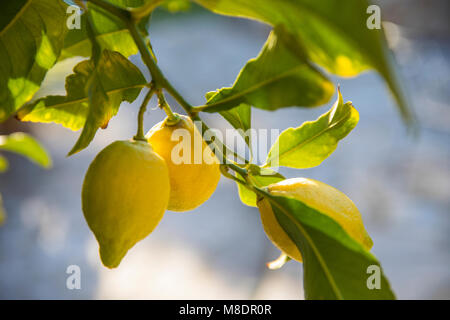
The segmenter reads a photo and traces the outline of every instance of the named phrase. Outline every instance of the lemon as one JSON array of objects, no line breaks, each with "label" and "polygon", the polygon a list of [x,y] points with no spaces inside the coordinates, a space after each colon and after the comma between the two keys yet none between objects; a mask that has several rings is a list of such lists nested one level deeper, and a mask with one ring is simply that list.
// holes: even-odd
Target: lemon
[{"label": "lemon", "polygon": [[[332,218],[352,237],[360,243],[367,249],[371,248],[373,243],[366,231],[363,224],[361,215],[354,203],[342,192],[322,182],[306,178],[293,178],[284,180],[268,186],[269,193],[276,196],[282,196],[296,199]],[[284,231],[278,222],[267,199],[262,199],[258,204],[264,229],[269,239],[282,251],[292,258],[298,261],[302,262],[302,257],[296,245]]]},{"label": "lemon", "polygon": [[167,118],[150,129],[146,136],[149,142],[155,151],[165,159],[169,170],[170,184],[171,188],[168,209],[174,211],[186,211],[191,210],[199,206],[211,197],[217,186],[220,176],[219,161],[202,138],[200,133],[190,118],[182,115],[176,115],[180,120],[174,124]]},{"label": "lemon", "polygon": [[167,166],[162,158],[155,153],[146,141],[115,141],[99,153],[90,165],[85,177],[82,190],[82,209],[88,225],[95,235],[100,247],[100,256],[103,263],[106,267],[113,268],[117,267],[129,249],[152,232],[161,220],[168,204],[170,188]]}]

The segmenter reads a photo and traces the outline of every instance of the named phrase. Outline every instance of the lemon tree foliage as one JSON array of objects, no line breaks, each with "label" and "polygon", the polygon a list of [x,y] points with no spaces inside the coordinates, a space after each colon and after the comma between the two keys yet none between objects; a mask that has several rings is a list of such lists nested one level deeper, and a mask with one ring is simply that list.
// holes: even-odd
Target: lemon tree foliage
[{"label": "lemon tree foliage", "polygon": [[[21,121],[59,124],[71,130],[82,130],[69,156],[88,147],[99,128],[105,129],[123,102],[134,102],[141,92],[146,92],[138,113],[136,135],[130,140],[113,142],[98,154],[87,171],[82,188],[82,210],[88,225],[98,241],[101,260],[106,267],[117,268],[134,245],[153,231],[167,211],[189,211],[203,204],[215,190],[221,174],[237,182],[239,198],[247,206],[258,207],[267,236],[281,251],[280,258],[270,264],[270,268],[279,268],[289,260],[302,261],[305,296],[309,299],[395,299],[386,276],[381,271],[379,288],[368,287],[369,267],[381,267],[379,262],[370,252],[372,241],[365,231],[360,212],[347,196],[324,183],[301,178],[287,179],[276,170],[278,166],[306,169],[319,165],[335,150],[338,144],[357,124],[360,116],[350,101],[345,103],[340,91],[333,107],[317,119],[283,131],[271,148],[264,164],[254,163],[251,157],[238,162],[225,158],[236,153],[216,138],[205,141],[192,121],[200,122],[202,130],[209,128],[202,118],[202,112],[217,113],[242,135],[250,149],[252,144],[246,131],[252,128],[252,107],[272,112],[285,107],[315,107],[328,103],[335,91],[335,86],[328,78],[327,72],[344,77],[353,76],[372,68],[383,77],[393,93],[403,117],[410,123],[413,119],[394,71],[382,30],[366,28],[367,0],[332,1],[298,0],[194,0],[98,0],[76,1],[48,0],[5,1],[0,6],[0,122],[14,116]],[[150,17],[158,6],[174,11],[185,11],[194,2],[215,13],[258,20],[274,27],[259,54],[244,65],[233,85],[207,93],[204,106],[192,106],[173,86],[160,69],[148,36]],[[66,95],[51,95],[32,100],[47,72],[56,62],[75,56],[85,57],[65,79]],[[0,150],[18,153],[45,167],[51,166],[50,158],[38,143],[28,135],[18,133],[0,137]],[[144,117],[147,105],[154,94],[168,117],[144,135]],[[66,29],[67,5],[81,4],[81,29]],[[151,76],[149,81],[128,58],[138,52]],[[174,114],[164,97],[171,94],[187,115]],[[0,172],[9,167],[6,159],[0,155]],[[182,128],[190,137],[173,136]],[[0,202],[0,223],[5,218]],[[196,153],[201,155],[200,163],[196,163]]]},{"label": "lemon tree foliage", "polygon": [[[53,122],[61,124],[65,127],[76,131],[80,129],[84,126],[88,114],[89,96],[85,89],[89,79],[95,70],[94,63],[90,60],[80,62],[74,68],[74,73],[66,77],[66,96],[47,96],[25,106],[18,111],[17,116],[21,121],[44,122]],[[139,69],[117,52],[109,51],[104,51],[102,59],[97,67],[100,71],[98,75],[104,91],[110,100],[115,102],[114,115],[123,99],[132,102],[136,97],[144,86],[146,81]],[[106,123],[110,119],[104,119]]]},{"label": "lemon tree foliage", "polygon": [[293,36],[280,26],[274,29],[269,36],[259,56],[251,60],[243,67],[232,88],[223,88],[217,91],[214,95],[210,95],[206,105],[202,110],[208,112],[216,112],[231,109],[244,103],[261,109],[270,110],[291,106],[317,106],[326,103],[331,97],[334,92],[333,84],[306,60],[304,48],[295,41]]},{"label": "lemon tree foliage", "polygon": [[344,103],[340,91],[338,91],[338,98],[333,107],[327,112],[314,121],[305,122],[299,128],[289,128],[282,132],[271,148],[266,160],[266,166],[284,166],[302,169],[309,168],[319,165],[325,159],[336,149],[339,140],[345,137],[356,125],[359,119],[358,111],[352,106],[351,102]]},{"label": "lemon tree foliage", "polygon": [[[87,2],[87,7],[91,9],[90,13],[92,16],[93,26],[96,31],[96,37],[98,42],[102,48],[119,52],[126,57],[138,53],[138,49],[124,24],[117,19],[112,19],[109,14],[97,6]],[[81,23],[80,29],[73,29],[68,31],[64,41],[64,46],[61,53],[60,60],[75,56],[81,56],[88,57],[91,53],[91,42],[87,30],[87,14],[82,14],[80,19]],[[164,1],[160,0],[149,1],[141,0],[113,0],[109,2],[124,8],[134,8],[142,6],[147,3],[153,7]],[[140,22],[143,31],[147,31],[145,27],[149,20],[149,13]]]},{"label": "lemon tree foliage", "polygon": [[388,51],[383,31],[378,29],[367,29],[366,24],[367,15],[366,11],[370,2],[366,0],[347,0],[344,5],[341,1],[327,0],[279,0],[275,1],[269,0],[256,1],[252,0],[194,0],[199,4],[217,13],[254,19],[267,23],[275,27],[281,25],[291,32],[298,45],[302,45],[308,58],[336,75],[347,77],[356,75],[365,70],[372,68],[377,70],[383,77],[390,88],[396,100],[401,113],[405,120],[409,122],[414,120],[401,86],[393,69],[393,63],[391,55]]},{"label": "lemon tree foliage", "polygon": [[0,78],[0,121],[4,121],[20,107],[30,99],[38,89],[47,72],[56,62],[62,49],[64,37],[67,30],[65,24],[66,4],[61,0],[17,0],[13,1],[2,1],[1,7],[0,34]]},{"label": "lemon tree foliage", "polygon": [[[257,187],[265,187],[283,180],[286,178],[274,170],[267,168],[262,168],[258,166],[254,165],[250,165],[248,175],[247,173],[247,178],[251,180]],[[252,191],[248,189],[239,183],[236,183],[238,188],[239,197],[243,204],[252,207],[257,207],[257,195]],[[238,173],[236,174],[242,179],[244,178]]]},{"label": "lemon tree foliage", "polygon": [[260,189],[259,193],[265,197],[263,201],[269,203],[275,215],[278,222],[289,237],[296,245],[302,254],[303,258],[303,278],[306,299],[395,299],[386,276],[381,273],[380,289],[369,290],[367,284],[367,267],[372,266],[377,266],[381,268],[377,259],[359,243],[350,237],[336,221],[323,213],[310,207],[303,202],[290,198],[272,195],[268,192]]},{"label": "lemon tree foliage", "polygon": [[[0,135],[0,151],[5,151],[12,152],[18,154],[27,158],[31,161],[45,168],[49,168],[51,165],[51,160],[49,156],[45,150],[38,141],[31,136],[25,133],[18,132],[8,135]],[[6,169],[8,165],[7,164],[6,159],[2,158],[0,162],[4,161],[2,166],[0,163],[0,167]]]}]

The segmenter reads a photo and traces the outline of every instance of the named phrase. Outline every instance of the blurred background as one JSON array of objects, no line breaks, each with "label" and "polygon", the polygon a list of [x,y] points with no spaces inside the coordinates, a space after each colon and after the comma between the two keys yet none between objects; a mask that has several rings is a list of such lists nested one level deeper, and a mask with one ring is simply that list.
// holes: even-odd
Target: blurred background
[{"label": "blurred background", "polygon": [[[110,270],[102,266],[98,254],[98,246],[82,215],[80,196],[82,181],[89,164],[98,152],[114,140],[131,138],[135,134],[137,111],[143,96],[131,104],[124,104],[107,129],[98,132],[94,141],[88,148],[69,158],[65,157],[79,135],[58,125],[20,123],[14,120],[0,125],[1,134],[17,131],[29,131],[42,142],[53,158],[53,169],[44,170],[17,156],[3,153],[10,160],[10,170],[0,176],[0,189],[7,214],[7,221],[0,229],[0,299],[303,299],[301,264],[290,262],[278,271],[269,271],[264,264],[278,257],[278,252],[264,234],[257,210],[240,204],[235,183],[223,178],[211,199],[195,211],[187,213],[167,213],[153,233],[130,250],[118,269]],[[307,170],[280,170],[288,177],[302,176],[321,180],[343,191],[355,202],[362,214],[367,229],[374,241],[373,252],[381,262],[395,292],[400,299],[450,299],[450,103],[450,30],[448,16],[450,4],[445,0],[380,1],[382,19],[389,22],[386,26],[389,42],[396,55],[400,73],[420,121],[419,136],[408,135],[385,84],[375,72],[368,72],[352,79],[332,78],[340,86],[345,100],[351,100],[360,113],[360,122],[350,135],[341,141],[337,149],[321,166]],[[154,14],[150,34],[161,68],[171,82],[194,105],[203,104],[205,92],[231,84],[248,59],[257,55],[270,30],[267,26],[256,22],[215,15],[193,6],[190,11],[175,13],[159,10]],[[335,98],[326,105],[315,109],[289,108],[272,113],[253,109],[254,128],[278,128],[297,127],[304,121],[314,119],[330,108]],[[48,74],[40,95],[51,93],[64,94],[64,82],[60,76],[80,60],[72,59],[59,65]],[[66,289],[66,267],[77,264],[81,269],[81,290]],[[153,100],[145,119],[146,130],[165,117]],[[230,127],[217,116],[205,115],[210,126],[222,129]],[[132,61],[145,71],[139,56],[133,56]],[[181,112],[174,101],[169,100],[176,110]]]}]

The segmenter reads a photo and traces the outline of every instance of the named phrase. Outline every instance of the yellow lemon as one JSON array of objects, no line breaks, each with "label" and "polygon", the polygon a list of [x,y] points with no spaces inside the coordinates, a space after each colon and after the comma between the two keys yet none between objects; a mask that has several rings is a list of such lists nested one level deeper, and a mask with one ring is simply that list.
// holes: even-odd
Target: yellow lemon
[{"label": "yellow lemon", "polygon": [[[367,249],[371,248],[373,243],[366,231],[363,224],[361,215],[354,203],[342,192],[322,182],[311,179],[303,178],[294,178],[284,180],[268,186],[268,190],[271,195],[282,196],[296,199],[332,218],[352,237],[360,243]],[[258,202],[258,206],[261,216],[263,227],[269,239],[282,251],[292,258],[301,262],[302,258],[300,252],[294,243],[281,227],[278,222],[267,199],[264,199]]]},{"label": "yellow lemon", "polygon": [[191,210],[199,206],[207,200],[212,195],[216,188],[220,177],[219,161],[202,138],[200,133],[190,118],[182,115],[176,115],[180,120],[175,123],[171,123],[168,118],[152,127],[147,135],[148,141],[156,152],[164,158],[167,164],[169,171],[170,183],[171,189],[168,209],[174,211],[186,211]]},{"label": "yellow lemon", "polygon": [[82,207],[85,218],[90,228],[94,233],[99,244],[101,260],[106,267],[113,268],[117,267],[129,249],[152,232],[161,220],[168,204],[170,189],[168,170],[164,160],[156,153],[146,141],[115,141],[99,153],[90,165],[85,177],[82,190]]}]

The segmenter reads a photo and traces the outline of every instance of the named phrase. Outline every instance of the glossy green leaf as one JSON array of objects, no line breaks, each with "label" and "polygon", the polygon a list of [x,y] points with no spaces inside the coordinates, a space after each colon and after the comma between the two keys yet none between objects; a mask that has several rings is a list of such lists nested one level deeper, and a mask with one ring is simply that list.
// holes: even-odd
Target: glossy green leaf
[{"label": "glossy green leaf", "polygon": [[12,1],[1,1],[0,10],[0,122],[4,121],[20,107],[32,98],[37,91],[48,70],[54,65],[60,53],[67,28],[65,28],[66,10],[67,5],[61,0],[16,0]]},{"label": "glossy green leaf", "polygon": [[[41,98],[19,110],[16,116],[22,121],[39,122],[48,123],[52,122],[60,124],[72,130],[78,130],[84,127],[88,113],[89,97],[85,87],[94,69],[92,61],[82,61],[74,67],[74,73],[66,78],[66,96],[49,96]],[[112,65],[108,67],[102,66],[103,71],[100,75],[100,79],[104,85],[104,90],[109,97],[113,105],[113,110],[112,115],[116,114],[123,96],[128,101],[133,101],[144,86],[146,81],[138,68],[118,53],[110,53],[109,56]]]},{"label": "glossy green leaf", "polygon": [[[97,40],[102,49],[106,49],[119,52],[126,57],[139,53],[137,47],[124,23],[92,4],[88,2],[88,9],[91,13]],[[86,26],[87,22],[87,17],[84,12],[81,16],[81,28],[69,30],[64,41],[64,47],[60,59],[64,59],[75,56],[81,56],[88,57],[91,53],[91,42],[88,35]],[[109,0],[108,2],[124,8],[138,8],[149,6],[149,9],[153,9],[163,1],[161,0]],[[144,12],[145,17],[140,22],[141,29],[144,33],[149,19],[150,12]]]},{"label": "glossy green leaf", "polygon": [[25,133],[18,132],[8,135],[4,135],[0,136],[0,150],[12,152],[23,156],[27,158],[33,162],[45,168],[51,167],[51,160],[45,149],[41,145],[40,143],[31,136]]},{"label": "glossy green leaf", "polygon": [[389,86],[395,97],[403,117],[408,121],[413,121],[413,116],[408,105],[400,84],[396,77],[391,54],[388,50],[382,29],[369,29],[366,24],[369,16],[366,12],[369,5],[368,0],[348,0],[344,1],[326,0],[258,0],[194,0],[199,4],[217,13],[259,20],[274,26],[283,25],[292,33],[296,35],[297,41],[303,43],[306,49],[310,60],[324,67],[329,71],[340,76],[354,76],[363,71],[370,68],[376,69],[383,77]]},{"label": "glossy green leaf", "polygon": [[268,154],[265,166],[270,167],[286,166],[289,167],[303,169],[317,166],[331,154],[337,147],[339,140],[343,139],[356,125],[359,119],[359,115],[356,109],[352,105],[350,101],[344,104],[340,91],[338,91],[338,98],[333,107],[327,112],[314,121],[310,121],[303,123],[299,128],[289,128],[282,132],[271,148]]},{"label": "glossy green leaf", "polygon": [[89,108],[87,112],[86,121],[80,136],[75,145],[68,155],[71,155],[82,150],[88,146],[94,137],[99,128],[106,128],[110,119],[116,114],[120,106],[123,101],[133,102],[137,97],[142,89],[142,85],[146,82],[144,77],[138,68],[127,59],[117,52],[113,52],[105,49],[102,53],[97,65],[93,69],[87,81],[86,88]]},{"label": "glossy green leaf", "polygon": [[247,104],[259,108],[269,110],[292,106],[306,106],[310,107],[324,104],[331,98],[334,88],[331,82],[306,60],[303,49],[294,40],[293,36],[280,27],[274,29],[269,36],[261,52],[255,59],[251,59],[242,70],[231,88],[222,88],[209,98],[203,111],[214,112],[228,110],[243,104]]},{"label": "glossy green leaf", "polygon": [[[280,225],[297,246],[302,254],[305,298],[310,299],[359,299],[363,300],[388,299],[396,299],[377,259],[359,243],[348,235],[340,225],[328,216],[307,206],[303,203],[295,199],[271,195],[265,191],[260,190],[264,197],[263,201],[268,201]],[[371,274],[372,267],[379,271],[380,288],[369,289],[368,283],[372,284]]]},{"label": "glossy green leaf", "polygon": [[[285,178],[277,172],[267,168],[261,168],[253,164],[251,164],[249,168],[249,178],[256,186],[260,187],[264,187],[277,182],[284,180]],[[239,183],[236,183],[238,190],[239,196],[242,203],[248,206],[256,207],[257,197],[254,192],[249,190],[243,186]],[[243,180],[242,176],[239,175],[237,176]]]}]

